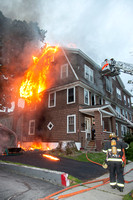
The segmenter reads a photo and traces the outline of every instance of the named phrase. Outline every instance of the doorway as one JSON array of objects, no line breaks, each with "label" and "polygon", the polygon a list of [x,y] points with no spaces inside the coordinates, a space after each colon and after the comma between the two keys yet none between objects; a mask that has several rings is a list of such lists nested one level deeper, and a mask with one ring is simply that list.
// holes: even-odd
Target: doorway
[{"label": "doorway", "polygon": [[91,133],[91,118],[85,117],[85,125],[86,139],[88,141],[90,141],[92,136]]}]

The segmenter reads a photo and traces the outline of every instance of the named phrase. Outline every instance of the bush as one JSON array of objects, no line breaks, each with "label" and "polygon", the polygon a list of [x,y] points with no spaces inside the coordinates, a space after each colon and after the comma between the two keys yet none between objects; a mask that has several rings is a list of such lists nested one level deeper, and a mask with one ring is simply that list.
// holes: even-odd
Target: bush
[{"label": "bush", "polygon": [[131,142],[128,149],[125,151],[125,153],[127,160],[129,160],[133,161],[133,142]]},{"label": "bush", "polygon": [[133,135],[128,135],[128,134],[124,137],[124,141],[129,144],[132,142],[133,142]]}]

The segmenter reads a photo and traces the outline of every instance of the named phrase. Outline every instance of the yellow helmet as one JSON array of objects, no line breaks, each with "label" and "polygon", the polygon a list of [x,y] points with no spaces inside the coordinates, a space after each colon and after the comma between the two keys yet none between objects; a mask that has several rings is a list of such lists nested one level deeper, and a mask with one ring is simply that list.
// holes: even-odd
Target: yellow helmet
[{"label": "yellow helmet", "polygon": [[116,134],[114,133],[116,132],[112,132],[111,134],[110,132],[109,138],[117,138]]}]

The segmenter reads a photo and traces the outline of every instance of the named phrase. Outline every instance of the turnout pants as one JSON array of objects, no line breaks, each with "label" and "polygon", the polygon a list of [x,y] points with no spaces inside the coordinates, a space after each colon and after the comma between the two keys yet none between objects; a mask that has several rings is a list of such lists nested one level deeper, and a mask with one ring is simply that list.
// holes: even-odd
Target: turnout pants
[{"label": "turnout pants", "polygon": [[110,179],[110,185],[112,186],[116,186],[124,188],[124,183],[123,170],[124,168],[122,167],[122,163],[118,161],[109,161],[109,165]]}]

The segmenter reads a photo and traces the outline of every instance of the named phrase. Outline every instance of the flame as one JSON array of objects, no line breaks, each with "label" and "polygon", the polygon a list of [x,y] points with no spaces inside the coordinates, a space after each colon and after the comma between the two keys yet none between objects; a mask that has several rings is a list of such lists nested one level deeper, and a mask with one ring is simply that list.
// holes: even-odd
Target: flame
[{"label": "flame", "polygon": [[28,150],[33,150],[38,149],[39,150],[43,150],[42,143],[40,142],[33,142],[32,146],[28,148],[30,149]]},{"label": "flame", "polygon": [[41,101],[40,93],[46,89],[47,87],[46,81],[48,72],[51,65],[51,61],[53,61],[53,57],[54,55],[58,50],[59,49],[58,46],[53,47],[47,44],[46,44],[42,51],[42,54],[38,57],[33,56],[33,63],[29,68],[26,73],[24,79],[21,84],[20,89],[20,97],[25,99],[28,102],[26,103],[31,103],[32,100],[35,99],[35,101]]},{"label": "flame", "polygon": [[45,157],[55,161],[59,161],[60,159],[54,156],[52,156],[48,154],[43,154],[43,157]]},{"label": "flame", "polygon": [[39,150],[43,151],[46,150],[50,150],[51,148],[47,145],[42,145],[44,144],[40,141],[34,141],[32,144],[27,146],[23,144],[22,146],[20,142],[18,142],[17,147],[21,147],[24,151],[30,151]]}]

